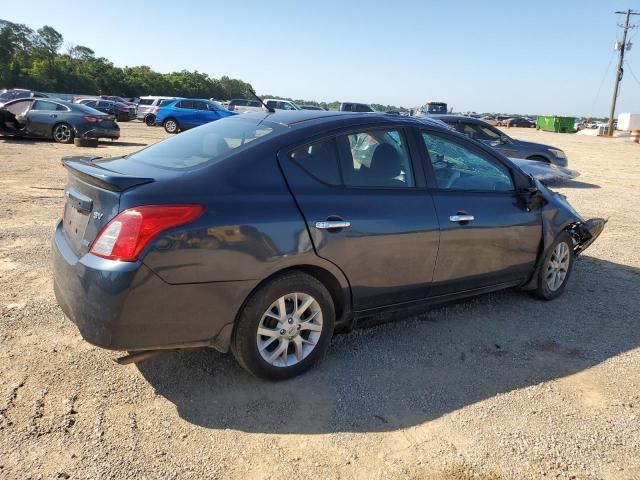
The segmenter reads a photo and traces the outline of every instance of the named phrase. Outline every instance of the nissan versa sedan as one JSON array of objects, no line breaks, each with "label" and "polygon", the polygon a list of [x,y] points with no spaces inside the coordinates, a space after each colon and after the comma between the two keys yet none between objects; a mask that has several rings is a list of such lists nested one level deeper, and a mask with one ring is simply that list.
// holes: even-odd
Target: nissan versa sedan
[{"label": "nissan versa sedan", "polygon": [[538,143],[519,140],[510,137],[500,130],[488,123],[480,119],[458,115],[432,115],[428,117],[443,121],[458,131],[468,136],[473,139],[487,144],[498,150],[507,157],[514,158],[519,158],[550,163],[562,167],[568,167],[568,162],[567,157],[564,151],[555,147]]},{"label": "nissan versa sedan", "polygon": [[547,301],[563,294],[577,256],[595,240],[605,226],[602,219],[584,220],[567,202],[491,148],[439,125],[394,115],[307,111],[263,112],[230,117],[196,128],[127,156],[115,158],[69,157],[62,161],[68,172],[65,209],[53,235],[54,288],[59,304],[87,341],[100,347],[133,352],[141,358],[162,350],[205,346],[232,352],[240,364],[255,376],[282,380],[305,371],[324,355],[335,329],[349,328],[382,311],[422,306],[512,287],[528,291]]}]

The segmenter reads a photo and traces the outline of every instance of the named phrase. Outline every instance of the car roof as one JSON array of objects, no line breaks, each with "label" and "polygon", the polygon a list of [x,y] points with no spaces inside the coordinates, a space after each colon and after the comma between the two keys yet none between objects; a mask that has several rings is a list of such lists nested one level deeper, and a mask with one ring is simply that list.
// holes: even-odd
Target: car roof
[{"label": "car roof", "polygon": [[332,124],[336,127],[344,126],[344,124],[385,124],[392,123],[408,125],[426,125],[442,131],[450,131],[447,127],[440,125],[436,122],[430,121],[425,117],[411,117],[388,114],[381,112],[352,112],[336,111],[314,110],[277,110],[273,113],[265,112],[250,112],[242,115],[246,118],[260,118],[292,128],[309,126],[313,125]]},{"label": "car roof", "polygon": [[471,123],[487,123],[482,120],[474,117],[461,115],[447,114],[431,114],[427,117],[443,121],[455,121],[460,120],[467,121]]}]

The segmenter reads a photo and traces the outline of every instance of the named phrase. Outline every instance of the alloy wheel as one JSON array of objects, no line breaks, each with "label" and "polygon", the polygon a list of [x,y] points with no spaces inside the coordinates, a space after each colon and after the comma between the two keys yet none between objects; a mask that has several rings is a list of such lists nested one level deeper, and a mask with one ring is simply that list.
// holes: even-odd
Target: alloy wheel
[{"label": "alloy wheel", "polygon": [[558,290],[564,282],[569,268],[570,260],[570,253],[569,246],[564,241],[557,244],[547,264],[546,281],[548,288],[552,291]]},{"label": "alloy wheel", "polygon": [[69,126],[64,124],[59,124],[61,125],[56,126],[54,133],[54,138],[57,142],[62,143],[68,143],[72,136],[72,132]]},{"label": "alloy wheel", "polygon": [[176,130],[177,132],[177,123],[173,120],[169,120],[165,122],[165,129],[170,133],[174,133]]},{"label": "alloy wheel", "polygon": [[289,367],[297,364],[305,359],[315,348],[321,336],[323,328],[323,317],[321,308],[317,300],[312,296],[305,293],[295,292],[282,296],[272,303],[262,316],[257,331],[257,345],[261,358],[274,367]]}]

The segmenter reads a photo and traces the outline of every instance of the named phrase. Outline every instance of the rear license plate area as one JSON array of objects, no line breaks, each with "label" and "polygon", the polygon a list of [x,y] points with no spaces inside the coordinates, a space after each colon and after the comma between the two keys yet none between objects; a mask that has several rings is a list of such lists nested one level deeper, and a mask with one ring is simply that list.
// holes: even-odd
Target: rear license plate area
[{"label": "rear license plate area", "polygon": [[89,219],[89,214],[81,212],[67,202],[64,215],[64,230],[72,244],[76,252],[80,252],[82,248],[82,244]]}]

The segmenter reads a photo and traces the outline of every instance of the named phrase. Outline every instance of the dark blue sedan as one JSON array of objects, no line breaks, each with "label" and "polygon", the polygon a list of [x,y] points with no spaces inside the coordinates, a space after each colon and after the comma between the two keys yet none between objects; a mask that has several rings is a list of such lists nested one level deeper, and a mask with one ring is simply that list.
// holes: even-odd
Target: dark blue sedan
[{"label": "dark blue sedan", "polygon": [[157,109],[155,116],[155,125],[162,125],[167,133],[173,134],[227,117],[236,115],[236,113],[228,111],[218,104],[209,100],[203,99],[194,99],[178,98]]},{"label": "dark blue sedan", "polygon": [[137,352],[123,361],[135,361],[161,350],[210,346],[226,353],[230,349],[240,364],[254,375],[270,379],[289,378],[309,368],[324,354],[336,328],[346,329],[384,311],[423,306],[515,286],[548,300],[558,297],[566,287],[575,259],[603,231],[603,219],[584,220],[561,195],[552,192],[490,147],[433,123],[393,115],[308,111],[249,113],[213,122],[122,158],[69,157],[63,160],[68,172],[65,209],[53,238],[54,288],[59,304],[87,341],[104,348]]}]

